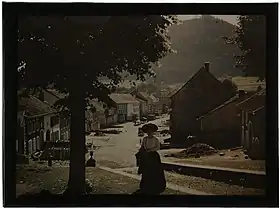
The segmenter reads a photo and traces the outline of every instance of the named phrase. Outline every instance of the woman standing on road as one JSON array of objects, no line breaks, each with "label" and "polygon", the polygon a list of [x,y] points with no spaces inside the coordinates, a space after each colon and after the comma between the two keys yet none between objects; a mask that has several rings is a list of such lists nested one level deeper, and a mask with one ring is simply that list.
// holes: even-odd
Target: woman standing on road
[{"label": "woman standing on road", "polygon": [[141,147],[136,155],[137,161],[137,165],[139,168],[137,173],[142,174],[140,185],[140,189],[135,193],[148,194],[160,194],[165,190],[166,186],[166,182],[161,162],[160,156],[157,151],[160,150],[160,143],[158,139],[154,135],[158,128],[155,124],[147,124],[142,127],[142,130],[149,136],[144,137],[141,144]]}]

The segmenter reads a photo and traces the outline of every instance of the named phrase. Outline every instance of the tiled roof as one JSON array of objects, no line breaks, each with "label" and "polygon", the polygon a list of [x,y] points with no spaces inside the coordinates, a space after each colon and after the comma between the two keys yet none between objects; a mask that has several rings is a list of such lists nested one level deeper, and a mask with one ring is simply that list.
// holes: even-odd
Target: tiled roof
[{"label": "tiled roof", "polygon": [[134,97],[130,94],[124,94],[114,93],[109,95],[112,100],[116,103],[119,104],[134,103],[139,103],[139,101],[137,101],[135,97]]},{"label": "tiled roof", "polygon": [[51,107],[51,106],[35,97],[31,96],[27,97],[20,97],[18,101],[18,111],[24,111],[26,116],[34,116],[38,115],[51,114],[56,112],[56,110],[52,108]]}]

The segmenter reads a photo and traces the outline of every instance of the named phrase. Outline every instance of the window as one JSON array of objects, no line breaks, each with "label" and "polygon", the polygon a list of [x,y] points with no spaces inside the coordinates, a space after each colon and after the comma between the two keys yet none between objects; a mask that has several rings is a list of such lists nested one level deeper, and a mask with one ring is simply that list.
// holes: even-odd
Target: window
[{"label": "window", "polygon": [[126,114],[126,104],[119,104],[118,107],[118,113],[121,114]]}]

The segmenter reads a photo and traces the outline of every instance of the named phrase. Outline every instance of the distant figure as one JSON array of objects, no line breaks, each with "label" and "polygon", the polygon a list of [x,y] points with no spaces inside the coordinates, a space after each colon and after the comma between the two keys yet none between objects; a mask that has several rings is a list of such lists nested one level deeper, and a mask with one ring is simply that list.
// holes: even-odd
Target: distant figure
[{"label": "distant figure", "polygon": [[93,157],[93,151],[90,151],[90,157],[86,164],[87,167],[96,167],[96,161]]},{"label": "distant figure", "polygon": [[154,135],[158,128],[155,124],[147,124],[142,127],[143,132],[147,133],[149,136],[144,137],[141,144],[141,147],[136,155],[135,154],[138,168],[138,174],[142,174],[140,185],[140,189],[134,194],[160,194],[165,190],[166,186],[166,182],[163,168],[162,167],[160,156],[157,151],[160,149],[160,143],[158,139]]}]

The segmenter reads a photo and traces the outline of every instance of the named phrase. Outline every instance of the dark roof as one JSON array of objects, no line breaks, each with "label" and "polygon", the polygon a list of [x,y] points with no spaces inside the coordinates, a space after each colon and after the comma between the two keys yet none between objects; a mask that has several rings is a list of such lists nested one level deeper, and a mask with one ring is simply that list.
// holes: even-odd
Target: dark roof
[{"label": "dark roof", "polygon": [[50,105],[44,102],[33,96],[28,96],[30,97],[20,97],[18,101],[18,111],[24,111],[26,116],[30,116],[45,115],[49,114],[56,113],[56,110],[52,108],[51,107]]},{"label": "dark roof", "polygon": [[199,75],[203,72],[206,72],[214,78],[219,82],[220,82],[217,78],[208,71],[204,68],[206,67],[201,67],[186,83],[180,88],[176,91],[171,94],[170,97],[173,97],[174,96],[190,83],[192,81]]},{"label": "dark roof", "polygon": [[265,106],[262,106],[252,111],[253,114],[257,113],[255,112],[260,112],[258,111],[264,110]]},{"label": "dark roof", "polygon": [[[67,98],[68,94],[62,93],[55,89],[45,89],[43,90],[44,96],[44,98],[45,102],[46,102],[54,108],[59,110],[60,111],[64,110],[65,108],[66,110],[69,108],[62,106],[59,107],[55,106],[55,104],[56,102],[63,99]],[[49,96],[46,95],[51,95],[51,97]]]},{"label": "dark roof", "polygon": [[211,110],[205,114],[197,118],[197,120],[199,120],[205,117],[206,116],[207,116],[213,113],[214,112],[215,112],[224,107],[232,103],[233,102],[237,102],[241,100],[241,98],[237,95],[236,95],[232,97],[228,100],[217,107]]},{"label": "dark roof", "polygon": [[116,103],[119,104],[134,103],[139,103],[139,101],[137,101],[135,97],[134,97],[130,94],[122,94],[114,93],[109,95],[112,100]]},{"label": "dark roof", "polygon": [[263,89],[261,90],[250,97],[239,103],[236,105],[240,108],[248,111],[252,111],[256,110],[261,107],[265,106],[266,101],[266,89]]}]

